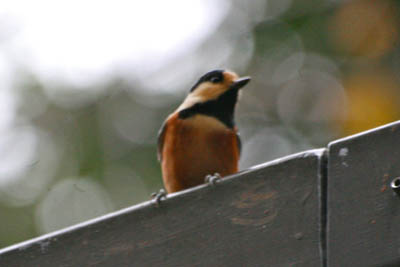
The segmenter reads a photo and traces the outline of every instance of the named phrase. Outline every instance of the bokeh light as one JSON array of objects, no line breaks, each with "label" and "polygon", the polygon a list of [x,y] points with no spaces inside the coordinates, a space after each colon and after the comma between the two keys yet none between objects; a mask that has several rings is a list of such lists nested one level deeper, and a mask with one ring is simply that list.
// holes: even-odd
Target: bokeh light
[{"label": "bokeh light", "polygon": [[47,193],[45,198],[38,204],[35,213],[37,225],[40,227],[39,232],[44,233],[56,230],[109,212],[113,209],[112,204],[107,193],[98,183],[94,182],[88,177],[76,177],[72,178],[67,178],[54,185],[51,190]]},{"label": "bokeh light", "polygon": [[343,129],[346,134],[352,134],[385,124],[393,121],[399,118],[400,112],[398,106],[400,99],[399,90],[400,84],[396,77],[389,71],[385,71],[381,69],[377,72],[376,68],[374,71],[366,70],[353,73],[343,81],[347,91],[348,100],[351,104],[348,108],[348,114]]},{"label": "bokeh light", "polygon": [[350,1],[337,10],[332,20],[332,26],[330,29],[332,32],[332,41],[336,43],[338,48],[351,54],[371,58],[381,57],[395,47],[398,39],[398,12],[393,1],[372,1],[359,0],[355,1]]}]

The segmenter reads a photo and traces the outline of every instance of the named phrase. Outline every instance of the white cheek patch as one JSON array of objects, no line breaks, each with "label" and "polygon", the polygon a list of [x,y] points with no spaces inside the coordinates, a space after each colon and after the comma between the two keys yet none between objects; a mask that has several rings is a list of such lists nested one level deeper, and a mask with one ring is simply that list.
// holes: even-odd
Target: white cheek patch
[{"label": "white cheek patch", "polygon": [[181,105],[180,105],[176,111],[178,112],[185,109],[193,106],[197,103],[205,102],[201,99],[201,98],[189,95],[188,95]]},{"label": "white cheek patch", "polygon": [[198,103],[202,103],[211,100],[218,98],[219,96],[229,89],[230,88],[224,88],[224,86],[220,85],[219,86],[209,82],[206,82],[202,84],[187,96],[183,102],[178,108],[177,111],[181,111],[182,110],[190,107]]},{"label": "white cheek patch", "polygon": [[188,95],[191,96],[197,97],[203,100],[203,102],[206,101],[210,100],[215,99],[227,90],[229,88],[223,88],[225,87],[221,85],[217,85],[210,82],[206,82],[202,84],[191,93]]}]

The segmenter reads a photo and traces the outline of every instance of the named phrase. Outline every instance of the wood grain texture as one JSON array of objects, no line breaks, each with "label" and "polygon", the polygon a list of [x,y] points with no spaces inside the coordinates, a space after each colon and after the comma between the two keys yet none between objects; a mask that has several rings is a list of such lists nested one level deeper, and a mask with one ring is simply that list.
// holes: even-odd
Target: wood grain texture
[{"label": "wood grain texture", "polygon": [[321,266],[320,243],[320,208],[319,204],[320,168],[322,150],[314,150],[269,163],[226,178],[214,187],[204,185],[171,195],[158,207],[149,202],[104,217],[78,226],[0,251],[0,266],[169,266]]},{"label": "wood grain texture", "polygon": [[327,205],[328,213],[328,266],[360,266],[364,267],[371,266],[400,266],[400,198],[395,195],[390,187],[390,183],[393,178],[400,176],[400,123],[396,122],[387,126],[334,142],[329,145],[328,176],[328,201]]}]

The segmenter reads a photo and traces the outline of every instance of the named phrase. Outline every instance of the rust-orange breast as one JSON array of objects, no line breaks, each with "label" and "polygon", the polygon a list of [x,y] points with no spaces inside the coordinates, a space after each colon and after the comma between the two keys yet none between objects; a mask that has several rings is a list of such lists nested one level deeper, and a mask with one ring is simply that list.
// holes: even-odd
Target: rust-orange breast
[{"label": "rust-orange breast", "polygon": [[205,176],[217,172],[222,176],[232,174],[238,171],[238,166],[239,154],[236,131],[228,128],[223,124],[217,120],[211,117],[202,115],[196,115],[190,118],[182,120],[178,118],[177,113],[168,118],[162,151],[162,168],[164,184],[169,193],[177,191],[204,183]]}]

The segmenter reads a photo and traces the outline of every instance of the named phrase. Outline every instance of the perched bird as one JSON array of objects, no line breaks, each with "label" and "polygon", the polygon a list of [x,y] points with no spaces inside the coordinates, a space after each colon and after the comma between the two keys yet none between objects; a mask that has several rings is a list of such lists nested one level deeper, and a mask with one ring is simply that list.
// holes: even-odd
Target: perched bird
[{"label": "perched bird", "polygon": [[216,173],[220,174],[222,177],[237,172],[241,146],[240,140],[234,120],[234,111],[238,98],[239,90],[250,81],[250,77],[239,78],[236,73],[225,70],[214,70],[205,74],[196,82],[183,102],[174,112],[167,117],[159,132],[158,141],[158,158],[161,164],[164,186],[168,193],[175,192],[204,183],[205,176]]}]

